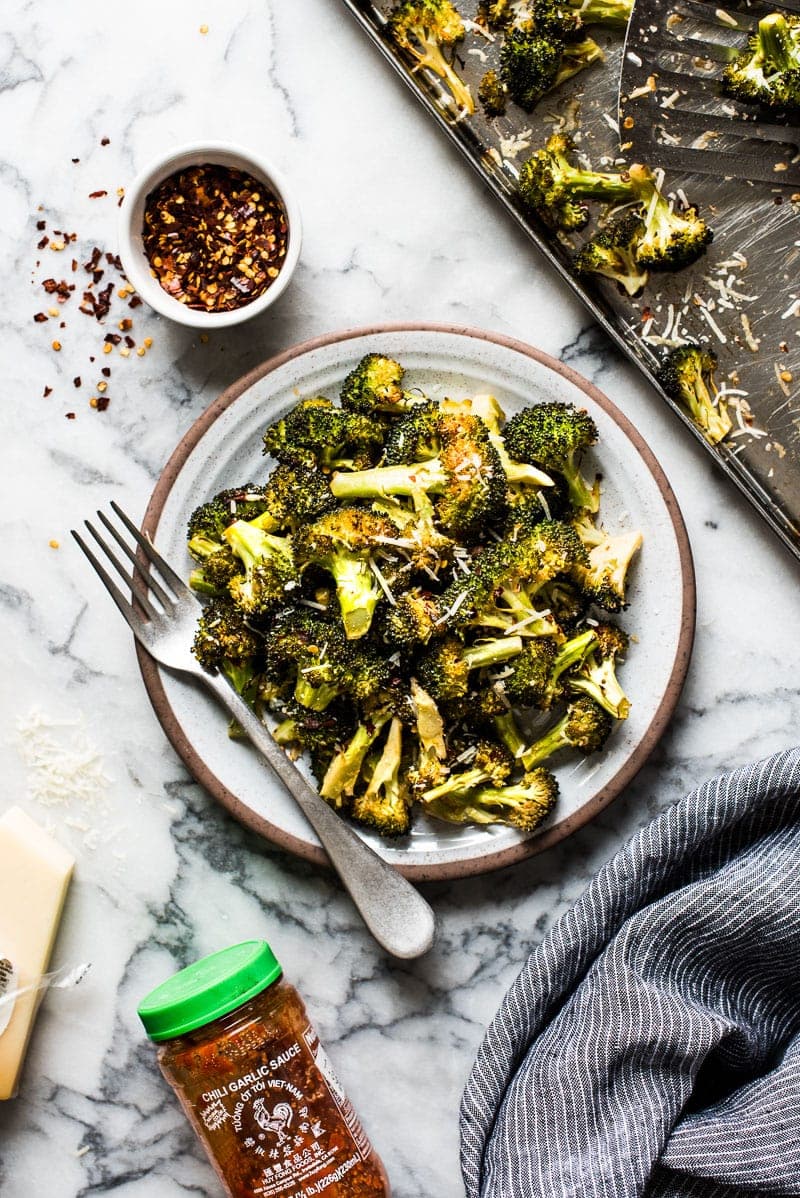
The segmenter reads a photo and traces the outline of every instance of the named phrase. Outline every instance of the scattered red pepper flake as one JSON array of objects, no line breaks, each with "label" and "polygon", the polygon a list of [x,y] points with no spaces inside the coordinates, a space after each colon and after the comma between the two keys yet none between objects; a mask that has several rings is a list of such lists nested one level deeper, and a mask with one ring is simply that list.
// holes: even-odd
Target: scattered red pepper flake
[{"label": "scattered red pepper flake", "polygon": [[42,250],[48,246],[49,238],[46,234],[37,244],[37,249]]},{"label": "scattered red pepper flake", "polygon": [[43,392],[43,397],[46,398],[52,394],[53,388],[45,385]]},{"label": "scattered red pepper flake", "polygon": [[129,308],[134,309],[140,306],[143,302],[139,296],[134,295],[130,300],[128,304]]},{"label": "scattered red pepper flake", "polygon": [[76,419],[76,415],[74,411],[70,411],[72,412],[67,412],[65,415],[67,419],[72,420]]},{"label": "scattered red pepper flake", "polygon": [[78,158],[72,158],[71,160],[73,164],[76,164],[80,162],[80,159]]},{"label": "scattered red pepper flake", "polygon": [[97,411],[104,411],[108,408],[110,401],[110,397],[102,395],[97,397],[95,405]]},{"label": "scattered red pepper flake", "polygon": [[106,137],[103,137],[100,142],[101,146],[106,146],[111,143],[110,142],[110,138]]},{"label": "scattered red pepper flake", "polygon": [[[102,375],[107,378],[111,376],[111,369],[108,367],[102,367],[101,370]],[[91,359],[92,361],[95,359]]]},{"label": "scattered red pepper flake", "polygon": [[108,190],[98,190],[88,194],[90,199],[94,199],[106,197],[108,194]]},{"label": "scattered red pepper flake", "polygon": [[40,220],[36,222],[36,227],[38,231],[43,231],[46,227],[46,220]]},{"label": "scattered red pepper flake", "polygon": [[81,377],[76,375],[73,380],[73,384],[75,388],[80,388],[82,384]]},{"label": "scattered red pepper flake", "polygon": [[48,317],[46,313],[42,312],[38,312],[34,314],[33,319],[36,323],[42,323],[47,321]]}]

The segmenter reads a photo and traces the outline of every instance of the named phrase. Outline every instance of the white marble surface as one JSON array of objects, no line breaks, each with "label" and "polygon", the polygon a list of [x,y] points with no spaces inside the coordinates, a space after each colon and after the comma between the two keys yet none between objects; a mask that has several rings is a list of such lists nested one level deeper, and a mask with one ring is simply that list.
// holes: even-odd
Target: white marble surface
[{"label": "white marble surface", "polygon": [[[190,1131],[159,1077],[134,1012],[138,998],[176,966],[241,937],[267,936],[300,990],[387,1166],[398,1198],[455,1198],[463,1192],[457,1164],[457,1105],[478,1040],[528,950],[618,845],[660,807],[712,772],[791,744],[800,720],[796,667],[797,565],[599,333],[578,304],[499,211],[385,66],[337,0],[144,1],[129,10],[82,0],[6,0],[0,46],[0,232],[4,285],[0,627],[6,662],[1,696],[5,796],[54,826],[80,858],[55,961],[92,961],[91,974],[76,992],[51,994],[39,1018],[20,1097],[0,1109],[0,1193],[5,1198],[61,1198],[110,1193],[121,1198],[163,1198],[220,1193]],[[672,726],[636,783],[596,823],[553,852],[493,877],[425,888],[442,921],[436,951],[417,964],[390,964],[379,955],[333,880],[244,833],[192,783],[164,739],[140,683],[131,641],[69,539],[69,528],[111,497],[140,517],[160,469],[182,433],[224,385],[273,352],[327,330],[391,319],[458,321],[520,336],[567,361],[602,387],[637,424],[666,468],[687,519],[698,571],[698,635],[687,687]],[[139,308],[133,334],[154,338],[146,358],[112,356],[111,405],[103,414],[87,407],[102,330],[68,303],[60,355],[49,348],[56,329],[31,321],[48,303],[29,272],[62,276],[69,254],[36,254],[36,220],[79,233],[80,262],[94,243],[114,248],[115,194],[153,154],[185,139],[230,137],[263,149],[293,177],[304,213],[306,238],[297,279],[273,314],[206,344]],[[88,815],[78,802],[45,810],[30,790],[36,776],[21,755],[16,722],[38,706],[49,721],[79,716],[112,781],[105,801]],[[76,729],[51,731],[74,742]]]}]

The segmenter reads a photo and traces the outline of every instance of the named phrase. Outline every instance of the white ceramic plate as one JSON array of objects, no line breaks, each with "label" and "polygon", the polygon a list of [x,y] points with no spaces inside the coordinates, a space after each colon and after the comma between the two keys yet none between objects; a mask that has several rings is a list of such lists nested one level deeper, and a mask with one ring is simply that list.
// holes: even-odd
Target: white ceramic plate
[{"label": "white ceramic plate", "polygon": [[[323,394],[336,398],[343,378],[364,353],[381,350],[403,362],[408,386],[418,385],[431,395],[456,397],[491,391],[509,415],[536,400],[562,400],[586,407],[599,426],[599,443],[586,469],[597,468],[603,475],[602,517],[609,529],[642,529],[645,543],[633,568],[624,626],[635,638],[622,672],[624,685],[633,703],[629,719],[616,728],[604,753],[585,758],[561,754],[555,768],[562,794],[551,821],[531,837],[505,827],[457,827],[417,817],[412,835],[401,843],[386,842],[366,831],[361,834],[406,875],[420,879],[465,876],[506,865],[555,843],[588,821],[624,788],[655,746],[677,703],[690,657],[694,628],[695,598],[691,554],[677,502],[655,458],[628,420],[592,385],[565,366],[529,346],[494,334],[443,326],[385,326],[327,336],[295,348],[266,363],[227,390],[192,426],[167,464],[146,513],[144,526],[168,560],[188,572],[191,564],[185,549],[186,521],[194,508],[221,488],[265,477],[261,438],[265,427],[302,397]],[[242,822],[293,852],[320,863],[326,860],[317,838],[290,798],[250,746],[226,737],[226,716],[198,683],[168,674],[140,651],[140,663],[146,687],[165,732],[193,775]]]}]

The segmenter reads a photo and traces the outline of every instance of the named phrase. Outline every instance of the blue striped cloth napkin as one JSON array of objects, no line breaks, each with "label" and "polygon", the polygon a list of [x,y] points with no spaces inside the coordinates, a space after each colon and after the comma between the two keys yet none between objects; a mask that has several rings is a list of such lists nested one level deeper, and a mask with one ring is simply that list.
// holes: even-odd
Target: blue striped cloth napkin
[{"label": "blue striped cloth napkin", "polygon": [[798,748],[711,780],[657,817],[612,859],[528,959],[485,1036],[463,1095],[461,1114],[461,1160],[468,1198],[752,1198],[756,1195],[800,1195],[800,752]]}]

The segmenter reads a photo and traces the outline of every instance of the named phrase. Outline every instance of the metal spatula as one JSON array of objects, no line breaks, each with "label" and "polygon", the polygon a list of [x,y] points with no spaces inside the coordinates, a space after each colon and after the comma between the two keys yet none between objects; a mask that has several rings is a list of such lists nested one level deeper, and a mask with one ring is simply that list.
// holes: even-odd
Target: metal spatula
[{"label": "metal spatula", "polygon": [[[759,19],[777,8],[763,3],[721,7],[698,0],[636,0],[626,39],[620,83],[620,138],[626,159],[677,170],[739,180],[765,181],[777,186],[800,187],[800,129],[780,115],[746,107],[724,95],[721,86],[722,69],[743,50]],[[793,4],[781,4],[780,10],[800,12]]]}]

